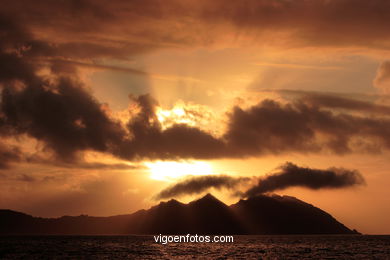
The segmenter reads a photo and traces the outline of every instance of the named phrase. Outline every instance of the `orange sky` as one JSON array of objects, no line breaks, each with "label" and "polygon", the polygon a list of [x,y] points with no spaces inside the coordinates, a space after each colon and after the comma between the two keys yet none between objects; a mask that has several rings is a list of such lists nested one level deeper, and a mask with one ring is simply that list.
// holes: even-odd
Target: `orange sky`
[{"label": "orange sky", "polygon": [[[295,186],[275,190],[274,193],[295,196],[324,210],[349,227],[364,233],[390,234],[387,217],[390,213],[389,193],[390,107],[390,42],[389,25],[390,2],[383,0],[325,0],[311,1],[251,0],[181,1],[177,0],[97,1],[7,1],[0,8],[0,81],[1,93],[0,112],[0,208],[7,208],[38,216],[54,216],[86,214],[103,216],[128,213],[157,204],[155,194],[190,175],[221,175],[262,178],[286,162],[312,169],[342,168],[348,171],[357,171],[365,179],[365,183],[315,189]],[[246,191],[253,182],[232,188],[212,189],[175,197],[185,202],[210,191],[227,203],[237,202],[234,191]]]}]

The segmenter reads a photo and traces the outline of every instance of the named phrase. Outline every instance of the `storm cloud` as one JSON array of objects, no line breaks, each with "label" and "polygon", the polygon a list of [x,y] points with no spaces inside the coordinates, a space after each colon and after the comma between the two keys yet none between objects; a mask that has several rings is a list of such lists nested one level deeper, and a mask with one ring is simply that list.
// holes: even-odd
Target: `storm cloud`
[{"label": "storm cloud", "polygon": [[330,168],[325,170],[300,167],[292,163],[286,163],[279,167],[278,171],[265,177],[261,177],[258,182],[258,184],[252,187],[243,193],[243,197],[252,197],[264,193],[294,187],[303,187],[315,190],[328,188],[329,189],[335,189],[348,187],[365,184],[365,182],[361,174],[355,170],[349,170],[341,168]]}]

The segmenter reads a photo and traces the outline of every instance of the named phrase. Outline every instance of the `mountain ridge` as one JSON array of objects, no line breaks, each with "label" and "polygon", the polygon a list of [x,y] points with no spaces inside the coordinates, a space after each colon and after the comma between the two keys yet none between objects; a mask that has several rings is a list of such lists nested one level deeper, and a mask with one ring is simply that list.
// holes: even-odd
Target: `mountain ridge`
[{"label": "mountain ridge", "polygon": [[265,234],[359,234],[338,221],[328,213],[312,205],[290,196],[268,195],[263,195],[239,201],[229,206],[216,198],[212,194],[208,194],[203,197],[185,204],[173,199],[158,204],[146,210],[142,209],[133,213],[106,217],[97,217],[84,215],[76,216],[64,216],[57,218],[46,218],[34,217],[20,212],[9,210],[0,210],[0,234],[52,234],[75,235],[140,234],[227,234],[245,235],[250,234],[256,235]]}]

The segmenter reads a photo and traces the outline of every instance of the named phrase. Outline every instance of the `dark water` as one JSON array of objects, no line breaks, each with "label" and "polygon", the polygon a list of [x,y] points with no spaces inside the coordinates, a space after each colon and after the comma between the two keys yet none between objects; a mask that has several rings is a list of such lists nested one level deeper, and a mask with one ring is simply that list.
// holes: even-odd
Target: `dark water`
[{"label": "dark water", "polygon": [[186,259],[190,258],[213,259],[312,259],[390,259],[390,236],[234,236],[234,243],[173,243],[164,245],[155,243],[152,236],[32,236],[28,237],[14,236],[2,236],[0,240],[0,259],[127,259]]}]

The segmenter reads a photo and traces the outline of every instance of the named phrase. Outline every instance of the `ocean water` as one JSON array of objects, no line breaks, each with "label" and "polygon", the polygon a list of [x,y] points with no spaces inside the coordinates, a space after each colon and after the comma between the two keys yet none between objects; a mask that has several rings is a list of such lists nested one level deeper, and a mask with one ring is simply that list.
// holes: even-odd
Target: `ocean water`
[{"label": "ocean water", "polygon": [[390,236],[370,236],[366,235],[360,236],[311,236],[294,235],[290,236],[234,236],[234,243],[171,243],[166,245],[155,243],[153,236],[4,236],[0,237],[0,259],[192,259],[303,259],[390,259]]}]

